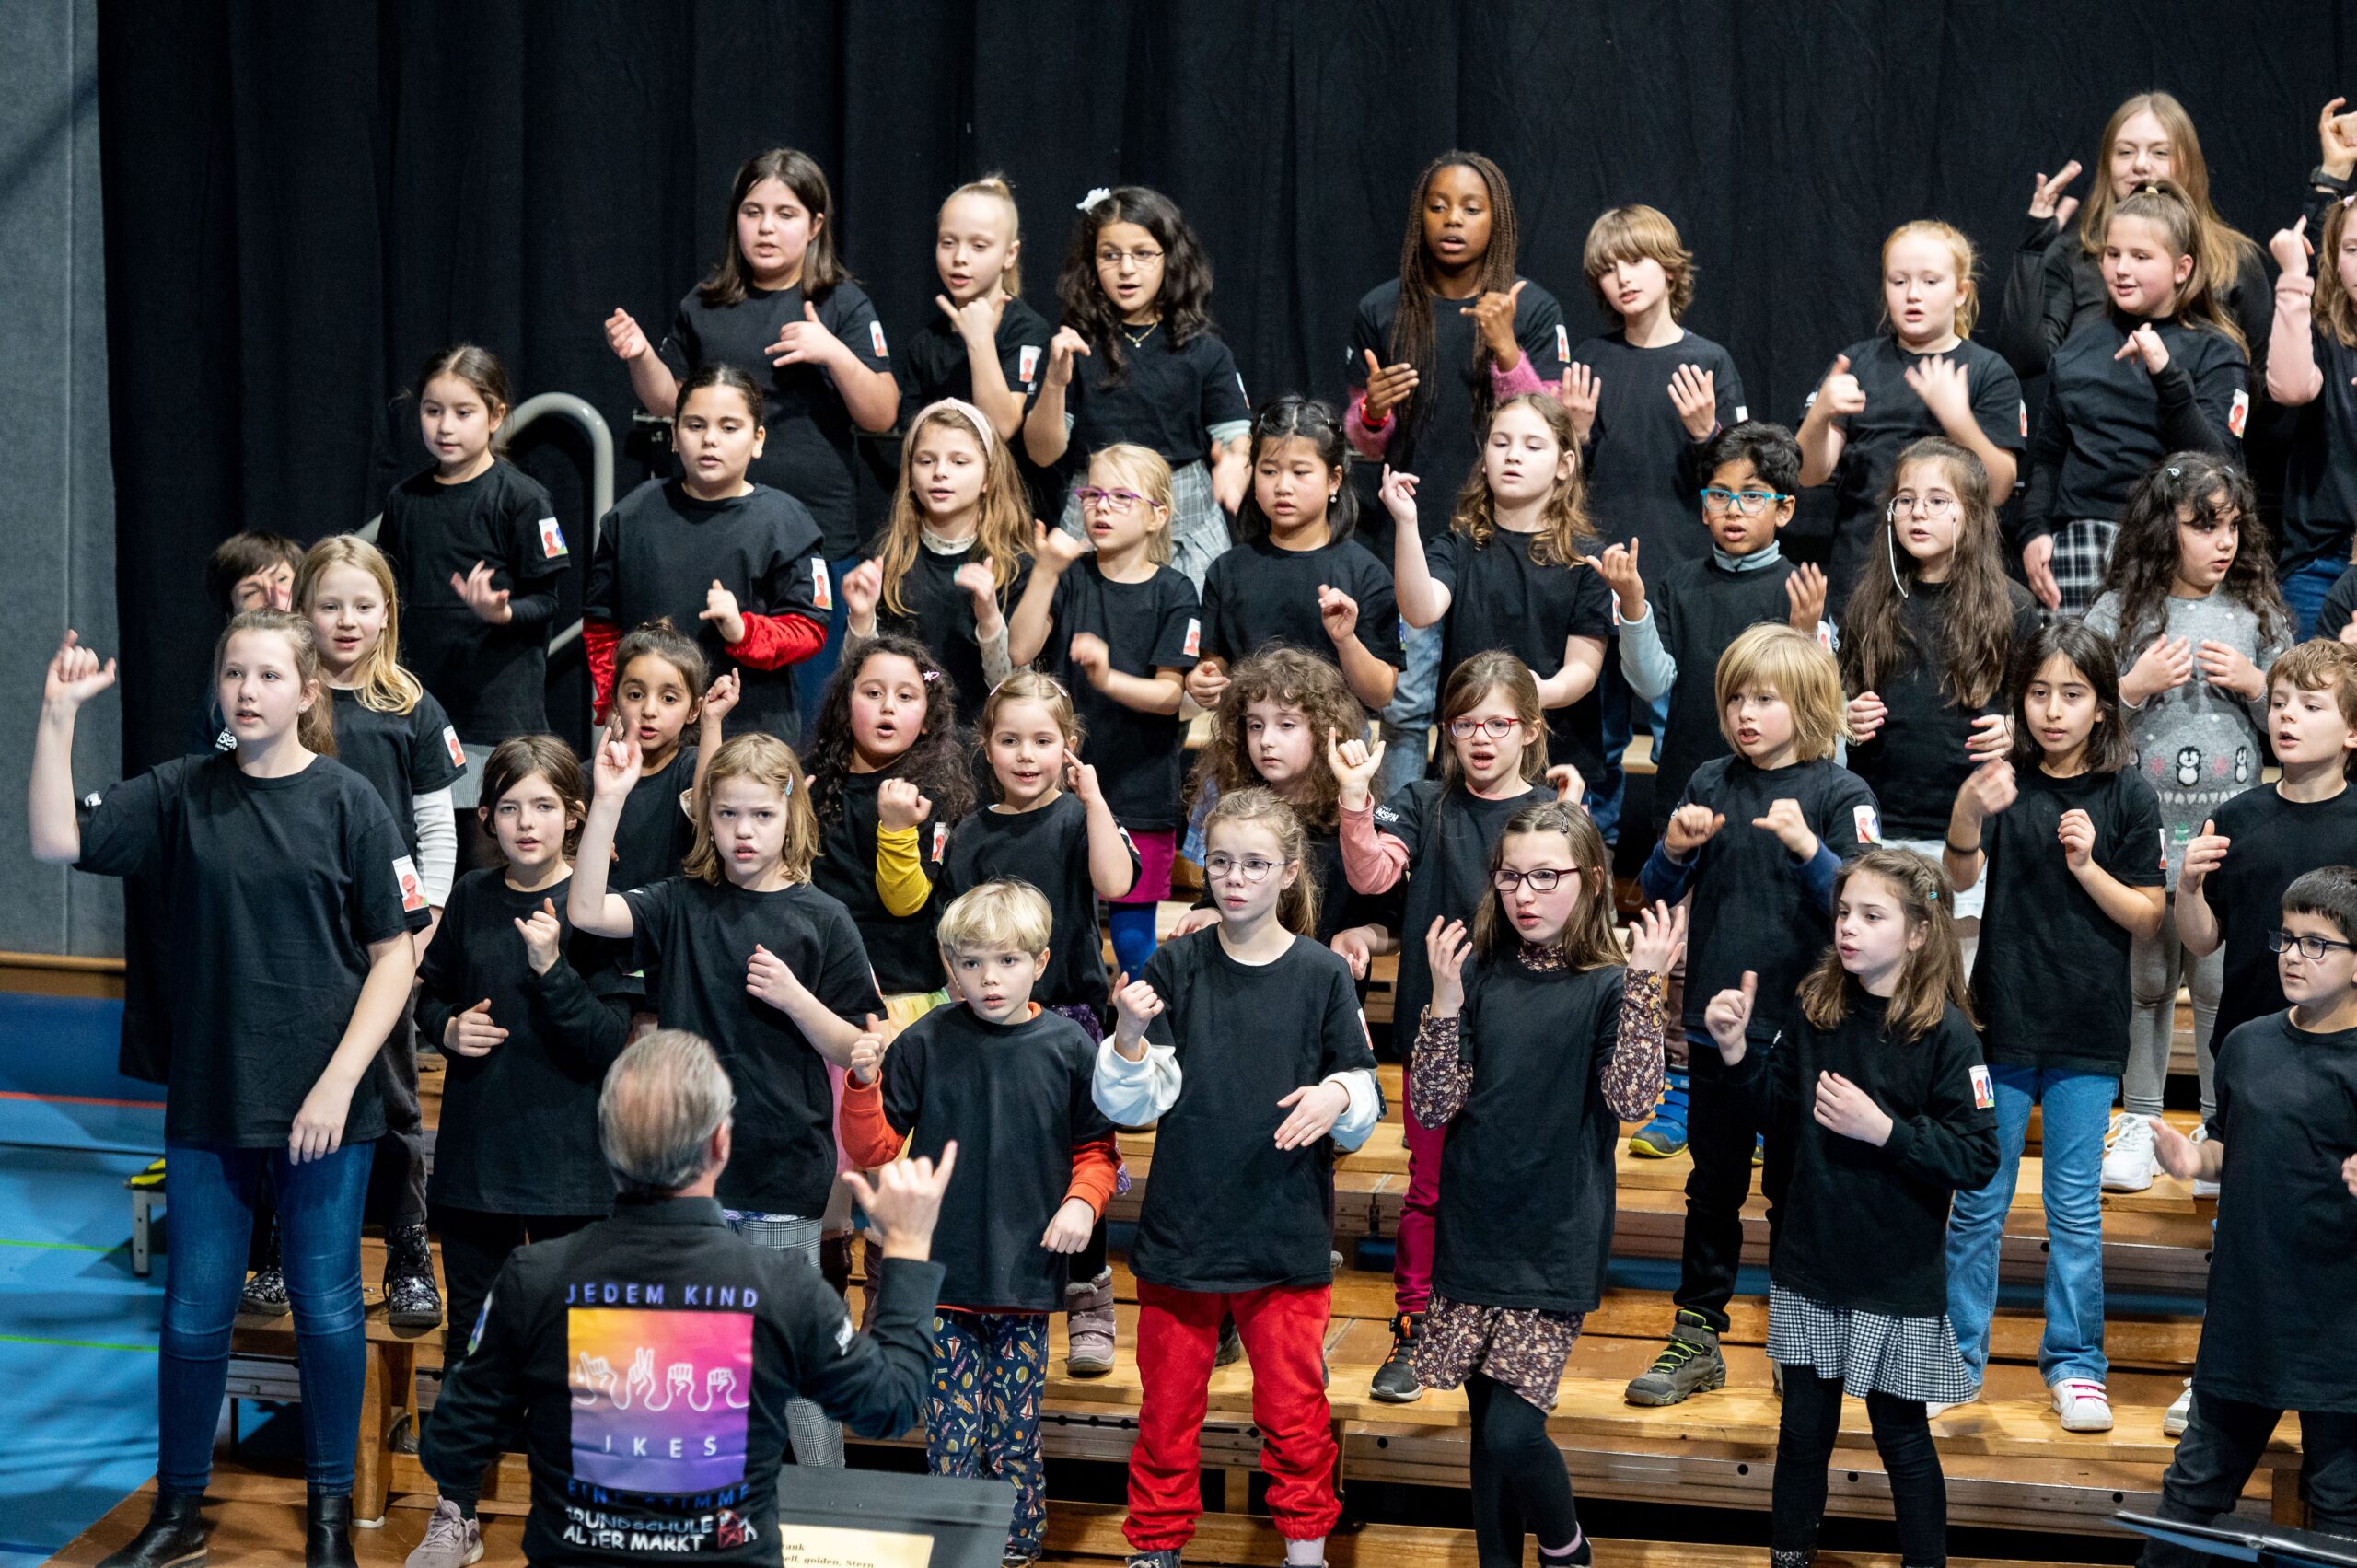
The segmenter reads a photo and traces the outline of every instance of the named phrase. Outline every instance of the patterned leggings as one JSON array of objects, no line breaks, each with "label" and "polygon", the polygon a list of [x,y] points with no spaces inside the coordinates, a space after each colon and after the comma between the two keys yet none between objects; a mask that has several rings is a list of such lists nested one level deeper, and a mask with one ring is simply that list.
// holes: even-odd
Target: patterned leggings
[{"label": "patterned leggings", "polygon": [[935,1474],[1007,1480],[1016,1490],[1016,1505],[1005,1553],[1010,1558],[1036,1557],[1041,1552],[1046,1508],[1039,1422],[1040,1400],[1049,1347],[1049,1317],[1042,1313],[974,1313],[944,1308],[935,1318],[935,1348],[926,1416],[928,1469]]}]

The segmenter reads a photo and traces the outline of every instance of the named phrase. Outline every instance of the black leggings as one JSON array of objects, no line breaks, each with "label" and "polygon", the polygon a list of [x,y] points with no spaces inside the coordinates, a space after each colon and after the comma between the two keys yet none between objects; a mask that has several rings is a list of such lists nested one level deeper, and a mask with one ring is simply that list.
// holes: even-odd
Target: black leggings
[{"label": "black leggings", "polygon": [[1091,1283],[1106,1270],[1109,1260],[1107,1221],[1100,1215],[1097,1221],[1088,1240],[1078,1253],[1074,1254],[1069,1266],[1069,1282],[1074,1287]]},{"label": "black leggings", "polygon": [[433,1207],[433,1223],[439,1238],[447,1301],[446,1365],[454,1365],[463,1358],[483,1305],[510,1254],[520,1246],[572,1234],[603,1215],[511,1215],[437,1204]]},{"label": "black leggings", "polygon": [[[1809,1367],[1785,1365],[1782,1411],[1772,1484],[1771,1546],[1782,1552],[1813,1550],[1827,1504],[1829,1461],[1836,1445],[1843,1390],[1841,1380],[1817,1377]],[[1939,1568],[1945,1563],[1945,1504],[1944,1477],[1922,1403],[1871,1391],[1864,1397],[1874,1438],[1888,1479],[1904,1568]]]},{"label": "black leggings", "polygon": [[1579,1532],[1574,1500],[1562,1457],[1546,1433],[1547,1414],[1509,1388],[1477,1372],[1468,1377],[1465,1388],[1473,1420],[1469,1482],[1480,1568],[1520,1568],[1526,1530],[1535,1532],[1541,1548],[1562,1549],[1572,1544]]}]

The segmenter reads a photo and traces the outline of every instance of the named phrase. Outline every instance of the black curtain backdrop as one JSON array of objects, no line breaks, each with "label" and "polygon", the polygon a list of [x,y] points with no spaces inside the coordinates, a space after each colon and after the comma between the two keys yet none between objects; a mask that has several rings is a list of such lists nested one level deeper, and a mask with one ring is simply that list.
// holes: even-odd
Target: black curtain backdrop
[{"label": "black curtain backdrop", "polygon": [[[210,549],[239,527],[268,527],[308,540],[359,526],[424,456],[403,389],[429,351],[467,337],[504,356],[519,393],[578,392],[624,436],[633,404],[599,321],[623,305],[655,333],[720,251],[729,177],[749,153],[782,142],[811,151],[831,174],[847,258],[900,338],[934,313],[933,217],[948,188],[992,168],[1013,179],[1025,219],[1027,296],[1048,315],[1075,203],[1090,186],[1149,182],[1181,203],[1216,265],[1216,312],[1257,399],[1294,389],[1336,396],[1354,301],[1397,268],[1412,178],[1441,149],[1478,148],[1506,168],[1522,216],[1521,270],[1562,298],[1575,336],[1604,327],[1578,270],[1585,227],[1608,204],[1643,200],[1675,218],[1701,265],[1691,328],[1732,348],[1755,416],[1792,421],[1832,352],[1876,324],[1878,242],[1899,221],[1933,215],[1958,224],[1980,245],[1991,306],[2037,171],[2083,160],[2119,99],[2158,86],[2186,99],[2202,135],[2221,210],[2258,242],[2296,214],[2320,103],[2344,89],[2352,6],[2329,1],[1834,0],[1804,6],[1738,0],[1462,0],[1138,5],[1114,0],[869,0],[863,5],[460,0],[212,4],[115,0],[99,12],[127,769],[176,751],[218,621],[198,585]],[[586,445],[560,428],[525,438],[514,455],[552,490],[586,566]],[[577,661],[554,679],[552,714],[581,710]]]}]

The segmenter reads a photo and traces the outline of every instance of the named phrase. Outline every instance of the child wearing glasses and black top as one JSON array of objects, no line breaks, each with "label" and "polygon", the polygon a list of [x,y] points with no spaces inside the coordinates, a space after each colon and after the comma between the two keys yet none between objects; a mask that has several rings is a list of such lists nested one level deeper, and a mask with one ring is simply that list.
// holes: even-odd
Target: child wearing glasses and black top
[{"label": "child wearing glasses and black top", "polygon": [[[2161,1517],[2207,1524],[2231,1513],[2285,1409],[2300,1412],[2302,1489],[2316,1530],[2357,1535],[2357,1339],[2346,1304],[2357,1295],[2357,871],[2332,865],[2299,877],[2282,898],[2280,926],[2266,936],[2290,1009],[2241,1025],[2217,1056],[2217,1106],[2199,1144],[2155,1118],[2152,1124],[2160,1163],[2181,1179],[2219,1181],[2222,1190],[2189,1422],[2162,1482]],[[2146,1568],[2192,1568],[2205,1554],[2156,1541],[2144,1553]]]}]

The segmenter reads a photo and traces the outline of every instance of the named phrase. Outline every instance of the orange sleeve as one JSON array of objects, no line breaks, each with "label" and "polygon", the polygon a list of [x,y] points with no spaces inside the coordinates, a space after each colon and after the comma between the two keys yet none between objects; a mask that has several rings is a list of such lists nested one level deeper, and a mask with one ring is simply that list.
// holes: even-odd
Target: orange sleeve
[{"label": "orange sleeve", "polygon": [[[1119,1154],[1115,1138],[1109,1136],[1075,1144],[1073,1149],[1073,1173],[1065,1200],[1077,1198],[1086,1202],[1101,1218],[1116,1190]],[[849,1098],[847,1091],[845,1105],[848,1111]]]},{"label": "orange sleeve", "polygon": [[839,1117],[839,1133],[844,1151],[857,1169],[869,1170],[890,1163],[900,1156],[905,1136],[891,1127],[884,1110],[879,1082],[864,1086],[847,1075]]}]

